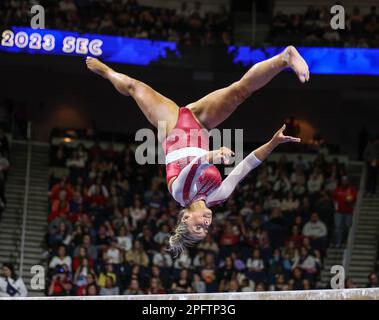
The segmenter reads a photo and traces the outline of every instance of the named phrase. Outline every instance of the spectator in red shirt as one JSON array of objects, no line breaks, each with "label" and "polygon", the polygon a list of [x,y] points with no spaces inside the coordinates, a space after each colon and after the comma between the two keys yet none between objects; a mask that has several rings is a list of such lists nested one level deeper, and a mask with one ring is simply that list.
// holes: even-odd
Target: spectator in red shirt
[{"label": "spectator in red shirt", "polygon": [[296,248],[300,248],[300,247],[302,244],[304,237],[301,233],[298,225],[293,225],[291,231],[291,236],[289,237],[285,243],[286,244],[290,241],[292,241],[294,244]]},{"label": "spectator in red shirt", "polygon": [[221,255],[224,256],[230,255],[231,252],[234,246],[235,247],[239,242],[240,238],[240,234],[239,230],[237,226],[232,224],[230,221],[226,221],[224,227],[224,229],[219,241],[221,251]]},{"label": "spectator in red shirt", "polygon": [[72,262],[73,267],[73,271],[76,272],[76,271],[82,263],[82,260],[87,258],[90,268],[93,268],[94,266],[94,260],[89,257],[87,253],[87,248],[85,247],[80,247],[79,250],[79,254],[73,258],[73,264]]},{"label": "spectator in red shirt", "polygon": [[50,197],[52,202],[53,201],[59,198],[59,194],[63,189],[66,193],[66,197],[69,202],[72,198],[73,194],[73,189],[71,185],[67,180],[67,177],[65,176],[61,178],[60,182],[56,183],[52,188],[50,192]]},{"label": "spectator in red shirt", "polygon": [[220,239],[220,245],[230,245],[232,246],[237,244],[239,240],[239,235],[240,237],[239,231],[237,226],[233,225],[228,221],[227,221],[224,226],[224,230],[222,235]]},{"label": "spectator in red shirt", "polygon": [[48,292],[49,297],[50,296],[68,296],[72,295],[73,291],[73,287],[72,283],[66,273],[62,270],[53,276],[52,279]]},{"label": "spectator in red shirt", "polygon": [[50,222],[59,216],[66,216],[69,212],[69,207],[70,209],[69,203],[67,200],[67,192],[63,190],[62,189],[59,193],[58,198],[52,201],[51,208],[51,212],[49,216],[48,217],[48,221]]},{"label": "spectator in red shirt", "polygon": [[166,292],[159,278],[153,277],[150,280],[150,286],[146,289],[145,290],[145,294],[165,294]]},{"label": "spectator in red shirt", "polygon": [[81,200],[86,201],[88,200],[88,188],[85,182],[84,181],[83,176],[82,178],[81,176],[77,178],[75,183],[74,186],[74,191],[79,193],[82,197],[83,199]]},{"label": "spectator in red shirt", "polygon": [[336,209],[335,218],[335,243],[337,247],[341,246],[344,240],[345,236],[349,229],[352,223],[352,218],[354,206],[356,202],[357,198],[357,191],[355,187],[351,185],[346,175],[341,178],[341,183],[333,193],[333,198],[335,205]]},{"label": "spectator in red shirt", "polygon": [[89,214],[82,205],[80,205],[77,212],[72,214],[73,215],[69,216],[70,220],[75,221],[76,223],[76,221],[80,222],[83,226],[91,227],[92,226],[92,222]]},{"label": "spectator in red shirt", "polygon": [[106,204],[109,194],[107,188],[102,183],[100,179],[98,179],[96,183],[91,186],[88,191],[89,201],[90,205],[93,206],[100,207],[104,207]]}]

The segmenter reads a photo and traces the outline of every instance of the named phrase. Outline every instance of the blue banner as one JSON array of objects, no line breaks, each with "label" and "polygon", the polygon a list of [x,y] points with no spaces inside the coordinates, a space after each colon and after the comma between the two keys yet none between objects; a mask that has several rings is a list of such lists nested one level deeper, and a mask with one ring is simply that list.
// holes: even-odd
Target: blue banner
[{"label": "blue banner", "polygon": [[83,56],[84,57],[89,56],[98,57],[107,62],[111,62],[138,65],[149,65],[151,62],[166,58],[169,51],[178,57],[179,53],[175,42],[155,41],[141,39],[135,39],[124,37],[109,36],[89,34],[79,34],[75,32],[52,30],[35,30],[30,28],[18,27],[13,27],[9,30],[3,31],[0,47],[0,51],[15,53],[42,54],[57,55]]},{"label": "blue banner", "polygon": [[[92,56],[101,58],[104,62],[111,62],[146,66],[154,62],[173,56],[180,59],[181,55],[175,42],[156,41],[115,36],[109,36],[90,34],[80,34],[75,32],[52,30],[35,30],[23,27],[13,27],[9,30],[3,31],[0,46],[0,51],[15,53],[84,56]],[[351,48],[307,47],[297,48],[309,65],[311,73],[316,74],[355,75],[379,75],[379,49]],[[284,49],[280,47],[254,48],[244,46],[238,47],[230,45],[227,49],[235,64],[242,64],[247,67],[276,55]]]},{"label": "blue banner", "polygon": [[[298,50],[308,64],[310,69],[311,74],[323,74],[346,75],[379,75],[379,49],[355,48],[341,48],[319,47],[299,47]],[[238,47],[234,46],[230,46],[227,51],[233,55],[233,60],[235,64],[240,63],[247,67],[269,58],[281,52],[285,48],[275,47],[270,47],[257,49],[245,46]]]}]

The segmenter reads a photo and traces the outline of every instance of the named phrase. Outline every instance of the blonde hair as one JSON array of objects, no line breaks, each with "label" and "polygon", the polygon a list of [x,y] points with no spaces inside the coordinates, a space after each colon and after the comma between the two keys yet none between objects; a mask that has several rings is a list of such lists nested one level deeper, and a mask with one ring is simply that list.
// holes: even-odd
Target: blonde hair
[{"label": "blonde hair", "polygon": [[178,222],[174,229],[172,234],[169,239],[169,245],[168,249],[173,257],[176,258],[182,254],[189,247],[196,245],[196,244],[202,240],[193,236],[190,232],[186,224],[181,221],[186,210],[184,209],[179,212],[178,217]]}]

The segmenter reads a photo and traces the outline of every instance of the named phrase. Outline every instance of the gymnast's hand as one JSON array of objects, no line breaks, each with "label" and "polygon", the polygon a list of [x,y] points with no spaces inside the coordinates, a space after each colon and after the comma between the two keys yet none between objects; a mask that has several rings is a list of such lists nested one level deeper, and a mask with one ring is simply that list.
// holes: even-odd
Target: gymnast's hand
[{"label": "gymnast's hand", "polygon": [[230,160],[231,157],[234,156],[234,152],[228,148],[226,147],[221,147],[221,148],[217,150],[209,151],[207,154],[207,161],[211,163],[218,164],[228,164]]},{"label": "gymnast's hand", "polygon": [[297,142],[297,143],[301,141],[301,139],[299,138],[284,135],[283,133],[286,128],[286,126],[285,124],[276,132],[271,140],[275,145],[277,145],[290,142]]}]

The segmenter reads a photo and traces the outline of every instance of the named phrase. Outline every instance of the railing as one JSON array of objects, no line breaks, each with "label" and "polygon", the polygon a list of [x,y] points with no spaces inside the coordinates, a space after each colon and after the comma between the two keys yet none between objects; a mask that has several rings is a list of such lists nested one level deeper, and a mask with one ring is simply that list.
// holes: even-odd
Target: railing
[{"label": "railing", "polygon": [[23,274],[24,256],[25,245],[26,227],[27,211],[28,203],[29,190],[30,178],[31,153],[32,149],[31,130],[31,124],[32,123],[28,122],[27,131],[27,142],[28,148],[27,155],[26,172],[25,177],[26,175],[25,186],[25,190],[23,206],[22,229],[20,249],[20,253],[19,274],[21,278]]},{"label": "railing", "polygon": [[359,185],[359,190],[356,204],[354,209],[352,225],[349,231],[348,239],[346,248],[344,252],[343,265],[345,270],[345,274],[348,275],[351,261],[352,257],[352,253],[356,235],[357,224],[358,224],[363,196],[365,192],[365,187],[366,177],[367,173],[365,164],[363,164],[363,167]]},{"label": "railing", "polygon": [[202,300],[238,300],[310,300],[379,300],[379,288],[360,288],[356,289],[303,290],[281,291],[249,292],[208,293],[190,294],[165,294],[143,295],[128,295],[106,296],[80,296],[32,297],[15,298],[11,297],[1,298],[0,296],[0,301],[5,300],[63,300],[98,300],[159,300],[193,300],[197,301]]}]

